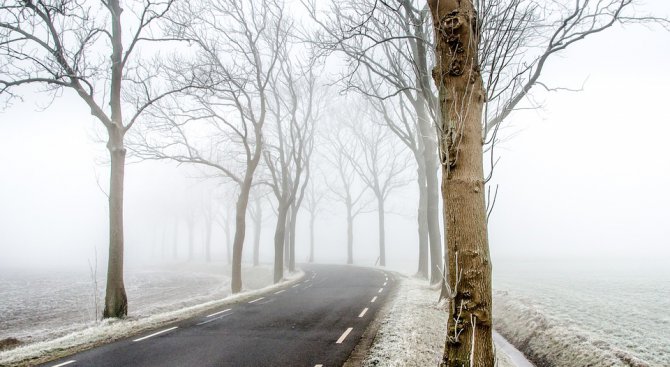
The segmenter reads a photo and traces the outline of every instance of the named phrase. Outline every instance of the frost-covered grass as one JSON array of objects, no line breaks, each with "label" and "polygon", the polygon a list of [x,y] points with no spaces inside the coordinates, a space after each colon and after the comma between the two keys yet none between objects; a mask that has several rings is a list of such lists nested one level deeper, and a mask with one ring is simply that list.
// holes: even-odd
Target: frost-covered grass
[{"label": "frost-covered grass", "polygon": [[494,302],[495,328],[521,350],[538,366],[636,366],[670,366],[670,276],[670,272],[663,266],[652,262],[636,263],[631,261],[616,263],[538,262],[498,263],[494,275]]},{"label": "frost-covered grass", "polygon": [[[401,282],[387,314],[381,320],[381,326],[365,360],[362,366],[405,367],[413,367],[438,366],[441,360],[445,339],[447,316],[443,305],[437,303],[439,290],[429,287],[425,281],[405,277]],[[514,367],[515,365],[504,352],[497,348],[497,367]]]},{"label": "frost-covered grass", "polygon": [[[193,296],[194,290],[187,287],[193,279],[185,280],[191,276],[197,280],[205,277],[205,273],[196,273],[182,270],[177,273],[182,280],[176,287],[183,291],[165,292],[163,297],[158,291],[153,295],[144,299],[155,300],[155,304],[145,303],[136,305],[138,312],[131,312],[128,318],[121,320],[107,320],[96,322],[68,324],[72,319],[67,317],[78,313],[63,312],[64,319],[44,320],[56,331],[41,334],[41,340],[29,339],[20,347],[0,353],[0,365],[31,365],[45,360],[74,352],[158,327],[162,325],[183,320],[204,312],[209,309],[247,299],[297,280],[303,276],[301,271],[288,277],[286,282],[271,286],[271,270],[268,266],[244,269],[245,292],[232,296],[226,291],[219,289],[218,283],[214,288]],[[43,303],[58,304],[61,299],[43,299],[37,297],[32,302],[36,304]],[[42,330],[43,326],[24,324],[25,329]],[[150,289],[152,283],[149,282],[135,290],[140,293],[144,289]],[[67,292],[62,292],[55,295],[63,293],[62,297],[67,297]],[[12,321],[12,325],[19,324],[19,321]],[[54,293],[47,293],[53,297]],[[58,316],[58,307],[55,312]],[[3,334],[7,332],[3,328]]]}]

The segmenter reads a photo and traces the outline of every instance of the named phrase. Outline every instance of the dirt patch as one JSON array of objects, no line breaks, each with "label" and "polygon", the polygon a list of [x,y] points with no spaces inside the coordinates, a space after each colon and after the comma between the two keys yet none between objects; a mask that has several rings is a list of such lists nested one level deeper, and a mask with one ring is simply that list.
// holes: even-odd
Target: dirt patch
[{"label": "dirt patch", "polygon": [[15,338],[13,338],[9,337],[11,338],[0,339],[0,351],[12,349],[22,344],[22,342]]}]

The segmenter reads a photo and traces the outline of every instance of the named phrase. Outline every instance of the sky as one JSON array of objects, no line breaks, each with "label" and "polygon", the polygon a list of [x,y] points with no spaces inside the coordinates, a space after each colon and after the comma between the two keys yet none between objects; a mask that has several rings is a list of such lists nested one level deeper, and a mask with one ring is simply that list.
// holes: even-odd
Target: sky
[{"label": "sky", "polygon": [[[670,32],[632,25],[612,29],[582,41],[549,63],[543,79],[547,85],[577,88],[584,86],[581,92],[534,92],[541,109],[513,113],[504,130],[505,141],[495,148],[500,159],[491,182],[500,189],[489,227],[490,244],[494,261],[534,258],[567,259],[670,258],[670,226],[667,211],[670,206],[670,157],[667,140],[670,136],[670,111],[667,107],[667,87],[670,83]],[[103,263],[107,245],[107,206],[104,192],[108,177],[104,144],[99,141],[99,126],[80,100],[67,91],[43,111],[48,99],[34,90],[22,89],[23,102],[17,102],[0,113],[0,267],[61,267],[86,268],[90,262]],[[217,182],[203,180],[198,170],[165,162],[141,162],[128,166],[126,176],[126,264],[137,268],[148,262],[173,261],[169,252],[175,236],[181,245],[179,259],[185,257],[186,230],[184,216],[197,211],[221,187]],[[410,271],[415,268],[418,255],[416,241],[416,189],[411,184],[392,195],[386,235],[389,267]],[[317,261],[344,263],[346,259],[346,231],[343,205],[329,200],[317,223]],[[358,218],[355,227],[355,263],[372,266],[376,258],[376,215],[373,211]],[[272,232],[274,227],[270,206],[266,203],[260,260],[270,263],[272,256]],[[307,229],[304,215],[299,226],[297,261],[307,260]],[[219,227],[214,232],[215,259],[225,260],[225,235]],[[658,0],[646,2],[659,15],[670,15],[670,3]],[[250,260],[249,242],[245,250],[245,260]],[[233,205],[229,199],[220,206]],[[201,219],[196,225],[203,233]]]}]

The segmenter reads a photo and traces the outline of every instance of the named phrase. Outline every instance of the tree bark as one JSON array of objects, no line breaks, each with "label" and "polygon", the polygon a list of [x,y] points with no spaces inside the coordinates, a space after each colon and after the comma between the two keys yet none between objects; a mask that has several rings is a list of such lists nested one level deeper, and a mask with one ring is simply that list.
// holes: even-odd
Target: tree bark
[{"label": "tree bark", "polygon": [[378,218],[379,254],[379,258],[380,266],[386,266],[385,238],[385,214],[384,199],[381,194],[377,195],[378,203]]},{"label": "tree bark", "polygon": [[493,367],[491,266],[488,245],[483,172],[483,142],[481,121],[485,95],[477,58],[479,36],[477,32],[477,16],[472,2],[429,0],[434,24],[437,63],[432,75],[438,88],[441,107],[442,126],[440,139],[443,168],[442,190],[444,202],[448,268],[449,307],[448,332],[441,366],[472,366]]},{"label": "tree bark", "polygon": [[353,264],[353,215],[352,211],[353,211],[352,205],[349,200],[347,203],[347,264]]},{"label": "tree bark", "polygon": [[417,273],[416,275],[421,278],[428,278],[429,264],[429,256],[428,249],[429,251],[427,220],[427,203],[426,180],[424,169],[421,164],[418,170],[417,181],[419,189],[419,198],[418,213],[417,217],[418,225],[419,253],[419,260]]},{"label": "tree bark", "polygon": [[125,317],[128,311],[127,300],[124,284],[124,242],[123,209],[125,163],[126,151],[123,141],[123,132],[114,126],[108,128],[109,134],[108,149],[110,153],[111,162],[109,204],[109,250],[105,302],[105,307],[103,313],[103,318],[118,317]]},{"label": "tree bark", "polygon": [[288,208],[286,214],[284,233],[283,243],[284,259],[284,267],[288,269],[289,267],[291,254],[290,253],[290,231],[288,228],[288,224],[290,216],[290,208]]},{"label": "tree bark", "polygon": [[247,174],[241,186],[236,208],[236,219],[235,234],[233,244],[232,270],[231,289],[232,293],[238,293],[242,290],[241,268],[242,256],[246,227],[246,214],[255,166],[251,168],[247,167]]},{"label": "tree bark", "polygon": [[254,223],[254,233],[253,256],[253,266],[259,266],[259,256],[260,240],[262,221],[262,206],[259,198],[255,203],[256,217]]},{"label": "tree bark", "polygon": [[313,212],[310,215],[309,229],[310,237],[310,248],[309,263],[313,263],[314,261],[314,236],[315,216]]},{"label": "tree bark", "polygon": [[296,262],[295,257],[296,231],[297,219],[297,215],[298,211],[297,206],[293,205],[291,212],[290,210],[289,227],[289,257],[290,255],[289,262],[289,272],[295,272],[295,266]]},{"label": "tree bark", "polygon": [[274,248],[275,252],[274,261],[274,283],[278,283],[283,279],[284,271],[284,258],[285,236],[287,217],[288,205],[280,203],[278,207],[277,220],[274,238]]},{"label": "tree bark", "polygon": [[212,259],[211,254],[211,247],[212,225],[212,220],[211,216],[207,218],[206,217],[205,227],[206,225],[205,242],[205,258],[206,262],[211,262]]}]

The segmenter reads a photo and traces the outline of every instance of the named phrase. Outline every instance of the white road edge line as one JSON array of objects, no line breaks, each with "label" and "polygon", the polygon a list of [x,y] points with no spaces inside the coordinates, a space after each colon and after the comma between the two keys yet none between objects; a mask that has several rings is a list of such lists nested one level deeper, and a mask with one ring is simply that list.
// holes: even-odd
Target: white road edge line
[{"label": "white road edge line", "polygon": [[232,310],[230,309],[227,309],[217,312],[211,314],[206,316],[206,318],[208,318],[227,312]]},{"label": "white road edge line", "polygon": [[378,293],[382,293],[382,292],[384,288],[383,287],[379,289]]},{"label": "white road edge line", "polygon": [[353,329],[353,327],[349,327],[342,335],[337,341],[336,344],[341,344],[346,338]]},{"label": "white road edge line", "polygon": [[299,286],[301,284],[296,284],[291,287],[294,288],[295,288]]},{"label": "white road edge line", "polygon": [[137,342],[142,341],[147,339],[158,335],[164,333],[178,328],[177,326],[173,326],[175,327],[168,328],[146,336],[136,339],[133,340],[133,342]]},{"label": "white road edge line", "polygon": [[374,303],[376,301],[377,297],[378,296],[376,296],[372,298],[371,303]]},{"label": "white road edge line", "polygon": [[313,367],[323,367],[323,365],[322,364],[318,364]]},{"label": "white road edge line", "polygon": [[260,298],[250,301],[247,303],[251,304],[259,301],[265,299],[265,297],[260,297]]},{"label": "white road edge line", "polygon": [[76,362],[76,360],[72,360],[68,361],[52,366],[53,367],[59,367],[68,365]]},{"label": "white road edge line", "polygon": [[386,282],[382,285],[385,286],[387,285],[387,282]]},{"label": "white road edge line", "polygon": [[283,290],[281,290],[274,293],[274,294],[278,295],[276,294],[280,294],[286,291],[285,289]]},{"label": "white road edge line", "polygon": [[368,310],[368,308],[364,308],[362,312],[360,313],[358,317],[361,318],[365,315]]}]

